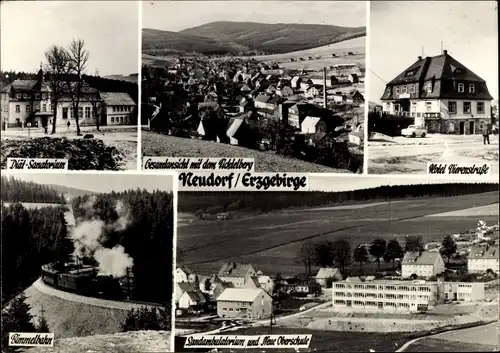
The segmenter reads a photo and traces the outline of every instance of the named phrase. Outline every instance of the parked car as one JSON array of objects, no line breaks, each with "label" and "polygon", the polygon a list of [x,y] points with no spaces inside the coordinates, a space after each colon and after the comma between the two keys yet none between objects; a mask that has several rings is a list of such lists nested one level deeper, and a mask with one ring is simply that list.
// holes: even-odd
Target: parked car
[{"label": "parked car", "polygon": [[427,132],[427,129],[423,127],[418,127],[414,125],[411,125],[406,128],[401,130],[401,135],[405,137],[413,137],[413,138],[418,136],[421,137],[425,137]]}]

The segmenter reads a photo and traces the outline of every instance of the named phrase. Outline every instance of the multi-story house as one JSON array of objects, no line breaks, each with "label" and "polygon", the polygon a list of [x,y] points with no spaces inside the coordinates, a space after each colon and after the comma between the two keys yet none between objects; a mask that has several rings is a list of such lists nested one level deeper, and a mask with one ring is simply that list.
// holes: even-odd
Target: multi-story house
[{"label": "multi-story house", "polygon": [[445,270],[445,264],[439,252],[406,252],[403,259],[402,264],[402,278],[409,278],[412,276],[427,278],[443,273]]},{"label": "multi-story house", "polygon": [[115,92],[100,92],[84,82],[81,86],[78,108],[78,112],[74,112],[74,106],[70,92],[76,90],[77,82],[71,82],[63,85],[63,90],[58,100],[57,108],[52,106],[52,94],[49,83],[45,81],[44,72],[40,69],[35,80],[16,80],[0,90],[1,125],[3,130],[10,128],[41,127],[49,126],[54,118],[54,114],[57,109],[57,118],[56,125],[67,126],[68,122],[70,126],[76,126],[76,116],[81,126],[96,125],[98,116],[102,125],[127,125],[136,124],[136,104],[127,93]]},{"label": "multi-story house", "polygon": [[472,134],[481,133],[491,121],[491,105],[492,97],[489,92],[485,80],[480,77],[455,59],[446,50],[445,49],[442,54],[438,56],[424,58],[419,56],[416,62],[410,66],[387,84],[381,100],[383,101],[383,111],[388,114],[409,116],[414,117],[415,125],[421,127],[426,127],[429,133],[458,134]]},{"label": "multi-story house", "polygon": [[471,250],[468,256],[467,261],[467,269],[469,273],[484,273],[490,270],[497,274],[500,274],[500,265],[499,263],[500,253],[499,244],[492,245],[474,246]]},{"label": "multi-story house", "polygon": [[257,276],[256,272],[252,265],[247,263],[237,263],[231,262],[223,265],[222,266],[217,275],[218,278],[224,282],[232,284],[235,288],[243,288],[249,279]]},{"label": "multi-story house", "polygon": [[245,319],[250,319],[254,320],[267,318],[272,315],[273,301],[270,295],[264,290],[260,288],[256,289],[238,288],[227,288],[217,299],[217,315],[222,318]]}]

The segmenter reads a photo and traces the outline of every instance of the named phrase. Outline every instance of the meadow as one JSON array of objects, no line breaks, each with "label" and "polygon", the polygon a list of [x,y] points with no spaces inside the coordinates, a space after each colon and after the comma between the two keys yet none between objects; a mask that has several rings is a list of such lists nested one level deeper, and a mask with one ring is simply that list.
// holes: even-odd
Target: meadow
[{"label": "meadow", "polygon": [[475,228],[480,218],[490,225],[498,222],[498,217],[486,211],[483,216],[476,213],[469,216],[455,216],[425,217],[430,215],[454,211],[496,203],[498,208],[498,191],[480,194],[450,197],[422,198],[382,204],[373,204],[364,208],[319,208],[292,212],[280,211],[223,221],[195,221],[178,228],[178,247],[182,253],[178,259],[179,263],[187,265],[202,275],[217,272],[223,262],[232,261],[252,263],[256,269],[272,274],[294,275],[304,271],[297,254],[302,244],[307,241],[316,242],[343,238],[349,241],[352,249],[359,244],[369,243],[378,236],[388,240],[394,238],[403,243],[407,235],[422,236],[424,242],[441,241],[445,235],[463,232]]}]

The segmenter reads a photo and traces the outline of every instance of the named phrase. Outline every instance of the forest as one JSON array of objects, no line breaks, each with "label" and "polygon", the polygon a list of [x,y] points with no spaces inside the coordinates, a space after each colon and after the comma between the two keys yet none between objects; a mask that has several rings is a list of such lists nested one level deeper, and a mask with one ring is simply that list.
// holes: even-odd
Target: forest
[{"label": "forest", "polygon": [[[117,229],[113,227],[105,227],[101,236],[101,242],[103,246],[110,249],[116,245],[122,245],[127,253],[133,260],[133,273],[135,280],[133,299],[148,302],[154,302],[162,304],[171,300],[172,290],[172,259],[173,237],[173,193],[162,191],[149,192],[144,190],[129,190],[118,193],[114,192],[92,196],[83,196],[73,199],[72,203],[77,223],[85,220],[100,219],[107,225],[116,222],[119,216],[115,208],[115,201],[120,200],[126,208],[127,226],[123,229]],[[88,207],[89,202],[92,202],[92,208]]]},{"label": "forest", "polygon": [[387,186],[350,191],[338,192],[269,192],[265,193],[243,192],[195,192],[180,192],[178,199],[178,212],[188,212],[193,213],[203,211],[209,213],[226,212],[244,209],[265,212],[293,207],[309,207],[329,205],[351,202],[404,199],[423,197],[446,197],[498,191],[498,183],[452,183],[446,184],[409,185]]},{"label": "forest", "polygon": [[66,202],[64,196],[49,186],[37,184],[33,182],[30,182],[8,177],[2,176],[0,180],[0,200],[11,203],[16,202],[43,203],[50,203],[63,204]]}]

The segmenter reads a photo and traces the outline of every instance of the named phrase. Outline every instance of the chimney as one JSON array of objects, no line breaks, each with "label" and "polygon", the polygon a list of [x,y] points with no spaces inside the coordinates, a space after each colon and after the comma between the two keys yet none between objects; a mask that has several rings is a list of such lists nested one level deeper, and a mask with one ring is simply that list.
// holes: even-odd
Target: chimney
[{"label": "chimney", "polygon": [[418,61],[421,61],[422,60],[422,56],[418,56]]},{"label": "chimney", "polygon": [[447,50],[443,50],[443,55],[447,55],[448,54]]},{"label": "chimney", "polygon": [[326,110],[327,106],[327,90],[326,85],[327,81],[326,76],[326,67],[324,67],[323,70],[323,91],[324,107]]}]

